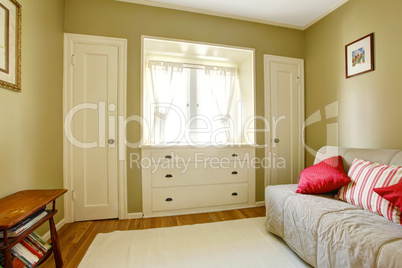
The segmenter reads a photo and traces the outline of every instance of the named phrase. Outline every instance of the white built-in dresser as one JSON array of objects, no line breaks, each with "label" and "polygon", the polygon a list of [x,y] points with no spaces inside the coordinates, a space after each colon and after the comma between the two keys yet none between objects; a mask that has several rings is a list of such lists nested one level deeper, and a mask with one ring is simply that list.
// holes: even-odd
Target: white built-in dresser
[{"label": "white built-in dresser", "polygon": [[143,211],[144,217],[162,216],[206,212],[255,206],[255,169],[250,165],[255,156],[255,149],[251,146],[219,148],[212,147],[199,149],[188,146],[180,146],[161,148],[156,148],[144,146],[142,150],[142,181]]}]

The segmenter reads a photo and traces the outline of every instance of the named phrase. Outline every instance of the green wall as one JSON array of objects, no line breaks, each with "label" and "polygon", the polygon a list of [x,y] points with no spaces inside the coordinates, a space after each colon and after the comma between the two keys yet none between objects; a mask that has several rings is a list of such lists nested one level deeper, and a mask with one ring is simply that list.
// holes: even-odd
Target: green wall
[{"label": "green wall", "polygon": [[[63,188],[62,171],[62,76],[63,31],[67,32],[124,38],[128,38],[128,115],[140,114],[140,71],[141,35],[155,36],[255,48],[256,52],[256,109],[258,115],[263,115],[263,54],[271,54],[305,59],[306,87],[306,118],[317,111],[321,112],[322,120],[307,127],[306,132],[306,144],[315,150],[327,144],[327,125],[336,122],[339,128],[339,146],[402,149],[402,105],[402,81],[398,79],[402,71],[402,54],[397,52],[402,45],[402,35],[398,34],[402,21],[400,14],[402,2],[398,0],[351,0],[306,30],[302,31],[231,19],[193,13],[105,0],[56,0],[18,0],[23,7],[22,54],[22,92],[18,93],[0,88],[0,148],[0,180],[3,186],[0,190],[0,197],[25,189]],[[372,32],[375,34],[375,71],[347,79],[345,78],[344,45]],[[128,169],[128,202],[129,212],[141,212],[141,170]],[[327,119],[325,111],[326,105],[338,101],[338,117]],[[257,170],[257,200],[263,200],[263,170]],[[141,134],[138,126],[132,124],[128,130],[129,141],[138,141]],[[60,198],[56,222],[63,217],[62,199]],[[313,156],[307,152],[306,164],[312,165]],[[257,143],[262,144],[265,138],[260,133],[257,137]],[[257,150],[257,156],[263,157],[263,150]],[[128,151],[139,153],[139,148]]]},{"label": "green wall", "polygon": [[[327,144],[327,125],[336,122],[339,128],[339,146],[402,149],[402,104],[402,81],[398,78],[402,73],[402,54],[397,51],[402,45],[402,36],[400,35],[402,0],[351,0],[304,31],[200,14],[106,0],[54,0],[19,0],[23,8],[22,53],[22,93],[17,93],[0,88],[0,144],[1,148],[0,161],[0,197],[25,189],[63,188],[62,171],[62,90],[63,32],[128,38],[128,115],[140,115],[140,73],[141,35],[155,36],[255,48],[256,54],[256,105],[257,115],[264,115],[263,94],[263,54],[270,54],[305,59],[306,87],[306,118],[317,111],[321,112],[322,120],[307,127],[306,132],[306,144],[315,150]],[[347,79],[345,78],[344,45],[372,32],[375,34],[375,71]],[[141,170],[128,169],[128,202],[129,212],[141,212]],[[325,106],[337,101],[339,117],[326,119]],[[257,170],[257,200],[263,200],[263,170]],[[141,134],[138,126],[132,124],[128,130],[129,141],[138,141]],[[313,156],[307,152],[306,164],[312,165]],[[56,220],[63,218],[61,198],[58,207],[61,211]],[[262,144],[265,138],[260,133],[257,137],[257,143]],[[257,150],[257,156],[263,157],[263,150]],[[128,151],[139,153],[139,148]]]},{"label": "green wall", "polygon": [[[64,29],[64,0],[17,0],[22,6],[22,91],[19,93],[0,88],[0,180],[1,184],[0,191],[0,198],[21,190],[30,189],[50,189],[63,187],[62,120],[63,33]],[[61,197],[57,200],[59,212],[56,216],[56,222],[63,218],[63,201]]]},{"label": "green wall", "polygon": [[[348,2],[304,31],[305,45],[306,97],[306,118],[320,109],[323,120],[308,127],[306,133],[308,145],[316,150],[326,144],[327,124],[332,123],[338,123],[339,133],[339,145],[347,147],[402,149],[402,81],[400,77],[402,73],[402,55],[399,51],[402,46],[401,28],[402,24],[402,0],[349,0]],[[345,45],[367,35],[374,32],[374,49],[375,71],[345,79]],[[338,100],[339,118],[326,120],[325,106]],[[311,165],[314,157],[307,153],[307,165]]]},{"label": "green wall", "polygon": [[[299,58],[303,57],[303,31],[231,19],[180,11],[121,2],[110,0],[67,0],[65,32],[84,34],[124,38],[128,38],[128,64],[127,115],[140,115],[140,81],[141,35],[145,35],[214,43],[255,48],[256,54],[256,109],[258,115],[264,115],[263,80],[263,54],[271,54]],[[141,170],[128,168],[128,213],[142,211],[141,196]],[[264,200],[264,170],[257,170],[256,197],[258,201]],[[128,139],[133,142],[139,140],[141,134],[139,126],[133,125],[128,129]],[[260,132],[256,142],[263,145],[264,137]],[[140,149],[129,149],[128,153],[133,152],[140,153]],[[257,156],[263,157],[263,150],[257,150]],[[262,128],[262,124],[257,126]]]}]

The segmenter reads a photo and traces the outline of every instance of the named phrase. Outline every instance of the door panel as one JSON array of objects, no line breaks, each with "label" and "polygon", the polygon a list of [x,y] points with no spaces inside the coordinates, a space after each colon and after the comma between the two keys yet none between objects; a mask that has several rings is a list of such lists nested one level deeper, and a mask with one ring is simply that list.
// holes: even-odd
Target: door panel
[{"label": "door panel", "polygon": [[267,184],[271,185],[296,183],[304,163],[304,151],[302,147],[302,126],[304,119],[304,110],[303,106],[304,102],[302,93],[303,87],[301,83],[302,69],[302,60],[278,57],[266,56],[265,61],[265,71],[266,87],[265,91],[266,97],[266,117],[271,123],[270,133],[266,137],[266,142],[269,146],[266,152],[271,158],[271,167],[266,170]]},{"label": "door panel", "polygon": [[[118,192],[117,149],[115,143],[109,144],[107,140],[117,138],[108,135],[110,128],[116,129],[115,120],[108,121],[110,117],[116,116],[118,82],[118,47],[103,45],[74,44],[73,98],[73,105],[81,105],[85,103],[86,107],[75,113],[72,124],[73,128],[72,132],[75,138],[85,144],[85,148],[74,146],[72,162],[73,166],[74,190],[75,201],[74,206],[75,216],[75,221],[113,218],[118,218]],[[110,104],[114,105],[112,110],[108,108]]]}]

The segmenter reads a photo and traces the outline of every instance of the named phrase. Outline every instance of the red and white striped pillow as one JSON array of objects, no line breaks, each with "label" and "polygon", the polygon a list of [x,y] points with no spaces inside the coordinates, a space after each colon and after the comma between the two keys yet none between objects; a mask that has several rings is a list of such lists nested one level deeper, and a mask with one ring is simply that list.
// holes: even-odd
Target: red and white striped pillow
[{"label": "red and white striped pillow", "polygon": [[396,223],[402,225],[401,211],[394,205],[373,191],[374,188],[384,187],[396,184],[397,183],[402,182],[402,166],[385,165],[359,159],[355,159],[349,170],[348,175],[351,178],[351,182],[339,189],[338,193],[335,197],[342,200],[369,211],[383,216]]}]

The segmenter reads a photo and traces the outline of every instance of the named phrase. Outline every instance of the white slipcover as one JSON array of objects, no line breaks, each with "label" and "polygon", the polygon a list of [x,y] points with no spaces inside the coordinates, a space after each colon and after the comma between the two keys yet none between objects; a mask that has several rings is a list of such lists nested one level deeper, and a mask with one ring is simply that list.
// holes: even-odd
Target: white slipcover
[{"label": "white slipcover", "polygon": [[[297,184],[285,185],[267,186],[265,193],[267,216],[266,226],[267,230],[283,238],[292,249],[302,258],[314,267],[402,267],[402,227],[381,216],[366,211],[345,202],[334,199],[332,195],[312,195],[296,194]],[[331,147],[323,147],[317,154],[315,164],[331,156],[339,155],[343,157],[345,172],[347,172],[353,160],[359,158],[385,164],[402,165],[402,152],[396,150],[358,149]]]}]

